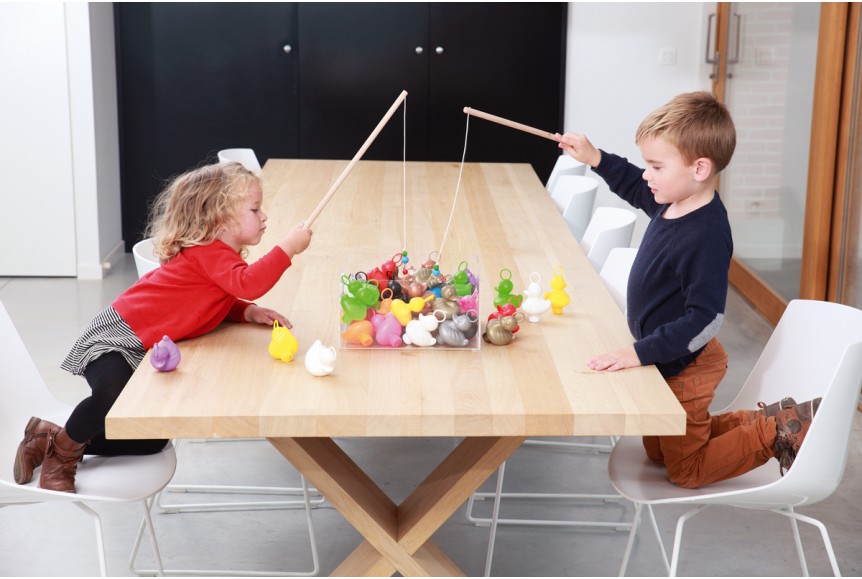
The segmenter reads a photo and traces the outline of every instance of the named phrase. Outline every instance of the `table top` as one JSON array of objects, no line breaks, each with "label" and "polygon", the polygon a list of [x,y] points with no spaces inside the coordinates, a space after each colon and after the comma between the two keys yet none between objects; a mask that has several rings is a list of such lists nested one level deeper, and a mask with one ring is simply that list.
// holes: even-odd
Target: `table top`
[{"label": "table top", "polygon": [[[632,342],[623,316],[562,219],[532,168],[526,164],[468,163],[464,167],[452,222],[441,253],[441,271],[454,271],[464,259],[480,277],[480,319],[488,318],[502,269],[510,269],[516,292],[522,293],[536,271],[546,292],[556,267],[560,265],[571,301],[561,316],[546,312],[538,323],[523,321],[514,341],[505,347],[482,343],[480,350],[392,350],[338,349],[334,374],[314,377],[304,368],[304,355],[315,340],[339,348],[341,275],[378,266],[403,248],[406,198],[407,248],[412,259],[422,261],[441,246],[455,195],[460,163],[409,162],[406,166],[398,161],[360,161],[347,177],[313,226],[313,242],[268,294],[256,302],[287,315],[300,346],[294,361],[286,364],[269,356],[270,328],[262,325],[225,323],[207,336],[179,342],[182,360],[175,372],[157,373],[145,358],[105,420],[108,438],[201,438],[351,436],[532,436],[684,434],[685,414],[657,370],[651,366],[611,373],[590,371],[586,364],[590,357]],[[264,167],[264,210],[270,221],[262,243],[250,249],[249,263],[265,253],[289,228],[305,220],[345,168],[348,161],[304,160],[270,160]]]}]

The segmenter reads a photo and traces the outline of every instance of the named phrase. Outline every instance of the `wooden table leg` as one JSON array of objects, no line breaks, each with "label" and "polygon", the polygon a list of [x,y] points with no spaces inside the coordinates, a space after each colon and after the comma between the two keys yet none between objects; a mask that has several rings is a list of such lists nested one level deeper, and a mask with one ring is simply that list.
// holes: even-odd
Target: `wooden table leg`
[{"label": "wooden table leg", "polygon": [[397,571],[405,576],[440,575],[464,575],[460,570],[429,538],[524,441],[525,437],[476,437],[464,439],[400,506],[396,506],[389,498],[330,438],[274,438],[268,439],[366,539],[335,571],[333,575],[368,576],[389,576]]}]

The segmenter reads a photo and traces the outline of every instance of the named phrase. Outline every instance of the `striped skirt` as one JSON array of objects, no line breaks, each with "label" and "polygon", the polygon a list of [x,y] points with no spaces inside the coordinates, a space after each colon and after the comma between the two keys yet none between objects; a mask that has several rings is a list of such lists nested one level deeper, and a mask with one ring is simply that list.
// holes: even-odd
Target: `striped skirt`
[{"label": "striped skirt", "polygon": [[122,318],[112,307],[108,306],[97,315],[76,341],[69,353],[61,364],[61,368],[75,375],[83,375],[85,368],[91,361],[108,352],[118,352],[123,356],[132,368],[136,368],[143,359],[146,353],[141,341]]}]

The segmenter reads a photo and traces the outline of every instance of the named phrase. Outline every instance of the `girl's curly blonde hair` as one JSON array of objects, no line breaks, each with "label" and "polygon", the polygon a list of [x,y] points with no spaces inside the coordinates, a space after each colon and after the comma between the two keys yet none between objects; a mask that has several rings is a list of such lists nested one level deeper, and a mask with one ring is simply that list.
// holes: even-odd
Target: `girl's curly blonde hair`
[{"label": "girl's curly blonde hair", "polygon": [[261,184],[260,179],[237,162],[206,165],[178,176],[155,198],[150,211],[150,219],[144,236],[153,238],[154,252],[162,264],[168,262],[184,248],[210,244],[238,216],[239,206],[253,183]]}]

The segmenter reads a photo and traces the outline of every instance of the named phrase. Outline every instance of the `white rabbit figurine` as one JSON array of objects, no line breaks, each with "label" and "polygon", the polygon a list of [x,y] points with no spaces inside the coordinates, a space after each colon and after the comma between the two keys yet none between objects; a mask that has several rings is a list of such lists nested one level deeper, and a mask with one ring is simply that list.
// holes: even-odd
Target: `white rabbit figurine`
[{"label": "white rabbit figurine", "polygon": [[431,314],[427,315],[419,314],[418,319],[409,321],[405,329],[405,333],[403,337],[404,343],[409,345],[424,346],[432,346],[436,344],[436,339],[430,334],[437,329],[440,321],[435,314]]},{"label": "white rabbit figurine", "polygon": [[533,272],[530,276],[531,282],[528,287],[524,292],[525,299],[521,305],[521,310],[527,315],[530,322],[539,322],[539,316],[549,310],[552,306],[550,299],[543,299],[543,291],[539,283],[541,278],[537,272]]},{"label": "white rabbit figurine", "polygon": [[305,357],[305,366],[309,373],[315,376],[324,376],[333,372],[336,355],[336,351],[334,347],[327,347],[323,345],[320,340],[316,340],[309,349]]}]

